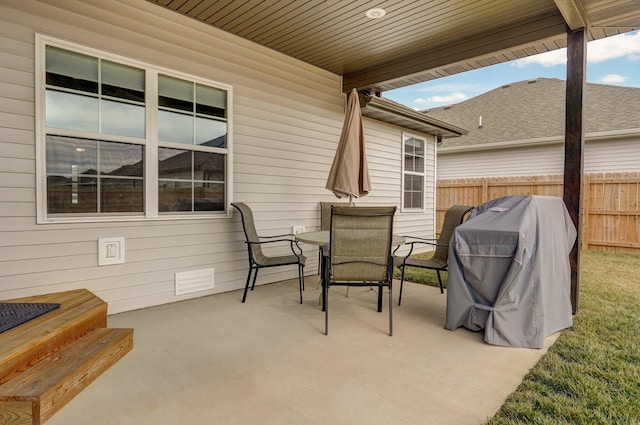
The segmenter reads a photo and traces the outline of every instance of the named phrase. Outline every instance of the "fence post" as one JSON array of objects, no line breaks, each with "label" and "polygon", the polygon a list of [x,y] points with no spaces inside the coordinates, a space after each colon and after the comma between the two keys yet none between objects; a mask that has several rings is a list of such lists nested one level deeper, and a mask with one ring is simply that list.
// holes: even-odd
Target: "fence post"
[{"label": "fence post", "polygon": [[589,220],[591,212],[592,205],[590,197],[590,174],[583,174],[583,185],[582,192],[583,196],[582,201],[582,209],[581,213],[582,217],[581,224],[581,229],[579,229],[581,236],[581,244],[580,249],[589,249]]},{"label": "fence post", "polygon": [[482,182],[482,203],[486,202],[489,200],[488,197],[488,191],[489,179],[485,177]]}]

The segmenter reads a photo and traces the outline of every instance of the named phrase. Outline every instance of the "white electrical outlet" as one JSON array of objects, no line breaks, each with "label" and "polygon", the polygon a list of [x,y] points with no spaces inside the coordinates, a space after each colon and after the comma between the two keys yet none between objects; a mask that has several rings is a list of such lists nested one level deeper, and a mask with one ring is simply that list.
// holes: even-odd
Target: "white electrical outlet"
[{"label": "white electrical outlet", "polygon": [[121,264],[125,262],[125,237],[117,237],[115,238],[98,238],[98,265],[104,265]]},{"label": "white electrical outlet", "polygon": [[292,232],[295,236],[296,235],[300,233],[305,232],[305,226],[303,225],[295,225],[293,226],[292,227]]}]

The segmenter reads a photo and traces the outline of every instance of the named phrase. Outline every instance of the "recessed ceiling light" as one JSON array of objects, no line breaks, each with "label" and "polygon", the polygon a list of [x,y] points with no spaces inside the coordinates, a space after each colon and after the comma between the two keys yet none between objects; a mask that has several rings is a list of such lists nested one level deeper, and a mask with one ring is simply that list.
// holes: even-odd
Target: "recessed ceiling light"
[{"label": "recessed ceiling light", "polygon": [[385,16],[386,12],[384,9],[380,8],[372,8],[366,12],[366,16],[371,19],[377,19],[381,18]]}]

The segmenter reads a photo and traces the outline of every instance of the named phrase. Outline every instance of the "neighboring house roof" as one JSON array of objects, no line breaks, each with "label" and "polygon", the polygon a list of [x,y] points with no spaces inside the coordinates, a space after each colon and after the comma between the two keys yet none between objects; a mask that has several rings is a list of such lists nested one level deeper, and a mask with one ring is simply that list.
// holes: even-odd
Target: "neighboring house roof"
[{"label": "neighboring house roof", "polygon": [[[565,81],[557,79],[540,78],[505,85],[465,101],[453,105],[430,109],[422,112],[429,116],[469,130],[468,134],[452,139],[445,139],[440,149],[471,147],[476,149],[495,144],[508,143],[530,144],[563,141],[565,131]],[[588,136],[624,134],[640,134],[640,88],[614,86],[587,83],[585,93],[585,134]]]}]

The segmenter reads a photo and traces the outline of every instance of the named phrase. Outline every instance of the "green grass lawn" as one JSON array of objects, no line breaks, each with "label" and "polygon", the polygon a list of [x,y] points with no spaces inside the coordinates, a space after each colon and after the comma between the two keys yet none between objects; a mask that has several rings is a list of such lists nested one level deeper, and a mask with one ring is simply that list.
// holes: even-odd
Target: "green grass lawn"
[{"label": "green grass lawn", "polygon": [[[574,326],[564,331],[542,359],[532,368],[516,391],[510,395],[496,415],[488,421],[486,425],[544,424],[625,425],[640,425],[640,256],[630,255],[583,252],[581,258],[581,272],[578,311],[574,318]],[[407,276],[407,280],[422,282],[437,286],[436,272],[418,270]]]}]

